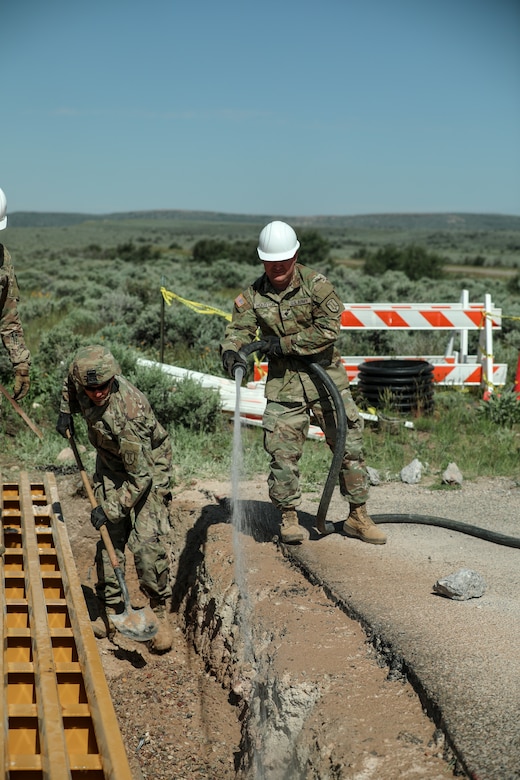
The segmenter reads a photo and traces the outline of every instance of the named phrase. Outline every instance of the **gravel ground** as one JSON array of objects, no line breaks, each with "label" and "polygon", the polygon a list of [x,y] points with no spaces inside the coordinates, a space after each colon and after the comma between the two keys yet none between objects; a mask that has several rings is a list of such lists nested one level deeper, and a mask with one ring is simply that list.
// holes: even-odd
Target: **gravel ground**
[{"label": "gravel ground", "polygon": [[[403,523],[385,525],[389,541],[383,548],[360,544],[352,546],[336,534],[304,546],[293,554],[305,570],[327,586],[350,614],[356,615],[393,661],[401,663],[438,716],[467,773],[482,780],[511,780],[520,776],[520,731],[518,725],[520,693],[520,576],[518,547],[504,546],[442,527]],[[439,490],[423,485],[385,484],[372,489],[370,504],[371,513],[441,517],[515,538],[517,546],[520,538],[520,490],[517,480],[497,478],[466,482],[458,489]],[[434,594],[434,582],[462,569],[476,571],[487,583],[483,597],[457,601]],[[334,495],[329,514],[333,520],[341,517],[341,500]]]}]

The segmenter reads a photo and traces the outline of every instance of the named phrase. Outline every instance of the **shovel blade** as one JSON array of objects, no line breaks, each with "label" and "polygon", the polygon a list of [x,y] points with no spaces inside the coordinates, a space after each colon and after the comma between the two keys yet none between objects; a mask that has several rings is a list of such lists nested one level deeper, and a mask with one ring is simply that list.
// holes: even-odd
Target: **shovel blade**
[{"label": "shovel blade", "polygon": [[154,637],[158,630],[158,623],[152,610],[147,606],[140,609],[134,609],[128,605],[122,613],[111,615],[110,619],[118,631],[125,636],[135,641],[144,642],[148,641]]}]

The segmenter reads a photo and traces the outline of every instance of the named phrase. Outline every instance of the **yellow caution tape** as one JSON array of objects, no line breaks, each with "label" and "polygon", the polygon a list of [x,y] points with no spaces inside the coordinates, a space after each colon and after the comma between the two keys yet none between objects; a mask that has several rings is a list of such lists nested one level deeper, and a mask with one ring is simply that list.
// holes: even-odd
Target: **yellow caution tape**
[{"label": "yellow caution tape", "polygon": [[175,300],[187,306],[187,307],[200,314],[213,315],[223,316],[226,320],[231,321],[232,315],[214,307],[213,307],[193,301],[187,300],[161,286],[160,291],[167,305],[171,305],[173,300]]},{"label": "yellow caution tape", "polygon": [[[160,287],[160,291],[167,305],[171,305],[173,300],[175,300],[185,305],[194,311],[200,314],[216,315],[224,317],[228,321],[232,321],[232,315],[214,307],[188,300],[168,290],[164,287]],[[254,359],[255,362],[259,367],[261,362],[257,355],[255,354]],[[256,340],[259,340],[259,331],[257,331]],[[263,371],[261,372],[266,374],[268,373]]]}]

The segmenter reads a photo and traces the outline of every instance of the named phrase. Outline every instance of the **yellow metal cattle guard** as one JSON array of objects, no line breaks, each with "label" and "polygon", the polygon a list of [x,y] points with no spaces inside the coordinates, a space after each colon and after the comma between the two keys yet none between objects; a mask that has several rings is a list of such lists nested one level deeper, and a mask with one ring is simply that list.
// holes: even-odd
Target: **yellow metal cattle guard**
[{"label": "yellow metal cattle guard", "polygon": [[62,515],[54,475],[46,472],[41,483],[31,483],[27,473],[21,471],[19,483],[1,482],[1,544],[5,549],[0,559],[2,621],[1,626],[3,652],[1,656],[3,687],[1,706],[3,725],[0,735],[0,780],[133,780],[100,658]]}]

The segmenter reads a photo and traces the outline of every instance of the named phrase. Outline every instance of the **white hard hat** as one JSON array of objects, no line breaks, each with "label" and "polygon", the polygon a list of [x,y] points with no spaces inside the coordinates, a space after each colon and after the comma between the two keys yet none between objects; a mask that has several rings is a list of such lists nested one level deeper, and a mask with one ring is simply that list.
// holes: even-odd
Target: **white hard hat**
[{"label": "white hard hat", "polygon": [[6,197],[2,189],[0,187],[0,231],[7,227],[7,215],[6,217],[7,204]]},{"label": "white hard hat", "polygon": [[273,221],[265,226],[262,230],[259,237],[259,243],[257,249],[259,258],[264,261],[281,261],[293,258],[300,246],[295,232],[291,226],[281,221]]}]

